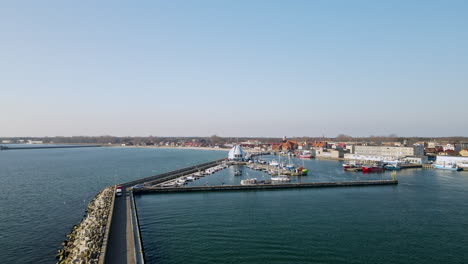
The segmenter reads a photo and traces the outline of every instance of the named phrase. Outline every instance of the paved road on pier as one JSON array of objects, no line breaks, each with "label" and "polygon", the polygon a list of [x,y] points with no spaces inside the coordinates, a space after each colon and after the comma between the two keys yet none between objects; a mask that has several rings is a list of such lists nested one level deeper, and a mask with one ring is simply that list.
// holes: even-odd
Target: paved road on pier
[{"label": "paved road on pier", "polygon": [[109,237],[109,242],[105,262],[107,264],[135,264],[135,251],[134,240],[130,217],[130,200],[129,195],[124,188],[125,195],[121,197],[116,197],[114,205],[114,209]]}]

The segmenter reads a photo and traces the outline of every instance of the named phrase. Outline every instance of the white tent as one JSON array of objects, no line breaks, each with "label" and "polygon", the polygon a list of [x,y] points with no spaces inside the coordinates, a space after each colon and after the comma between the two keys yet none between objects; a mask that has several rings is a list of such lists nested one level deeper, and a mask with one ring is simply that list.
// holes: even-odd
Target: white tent
[{"label": "white tent", "polygon": [[228,155],[228,159],[231,160],[243,160],[244,156],[245,155],[243,150],[241,146],[240,145],[236,145],[229,151]]}]

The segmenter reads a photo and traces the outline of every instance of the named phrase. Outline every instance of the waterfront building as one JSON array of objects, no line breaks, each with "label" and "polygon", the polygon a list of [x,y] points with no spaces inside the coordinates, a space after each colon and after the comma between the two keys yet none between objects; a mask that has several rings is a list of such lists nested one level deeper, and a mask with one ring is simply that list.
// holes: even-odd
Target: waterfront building
[{"label": "waterfront building", "polygon": [[336,159],[343,158],[344,156],[344,151],[341,149],[331,149],[319,148],[315,148],[315,156],[318,158],[327,158]]},{"label": "waterfront building", "polygon": [[241,146],[240,145],[236,145],[229,151],[228,156],[228,158],[229,160],[240,161],[244,159],[245,155],[245,154]]},{"label": "waterfront building", "polygon": [[364,155],[389,156],[392,156],[398,158],[410,156],[424,156],[424,148],[421,144],[409,147],[403,147],[381,146],[355,146],[355,154]]},{"label": "waterfront building", "polygon": [[424,149],[423,145],[416,145],[409,147],[382,146],[355,146],[354,154],[345,154],[344,157],[345,159],[354,160],[381,161],[391,161],[398,160],[407,161],[411,163],[415,163],[419,164],[427,162],[427,158],[424,154]]}]

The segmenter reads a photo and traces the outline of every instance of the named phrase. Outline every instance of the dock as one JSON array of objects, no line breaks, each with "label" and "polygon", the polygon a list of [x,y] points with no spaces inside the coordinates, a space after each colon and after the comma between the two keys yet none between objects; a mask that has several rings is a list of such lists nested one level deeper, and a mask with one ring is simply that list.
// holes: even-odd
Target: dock
[{"label": "dock", "polygon": [[228,185],[206,186],[180,187],[172,187],[168,188],[158,187],[146,187],[138,189],[132,192],[136,194],[153,193],[162,193],[185,192],[191,192],[224,191],[256,190],[282,189],[301,188],[335,187],[365,186],[386,185],[393,185],[398,184],[398,180],[373,180],[371,181],[357,181],[335,182],[325,182],[303,183],[274,184],[264,184],[242,185]]}]

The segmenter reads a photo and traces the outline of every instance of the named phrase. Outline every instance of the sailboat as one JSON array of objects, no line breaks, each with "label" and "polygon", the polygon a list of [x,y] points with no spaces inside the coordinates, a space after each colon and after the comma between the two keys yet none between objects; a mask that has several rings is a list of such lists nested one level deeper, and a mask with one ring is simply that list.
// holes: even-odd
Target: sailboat
[{"label": "sailboat", "polygon": [[290,154],[288,157],[289,161],[288,163],[285,167],[290,170],[291,170],[297,167],[294,165],[296,164],[292,163]]},{"label": "sailboat", "polygon": [[284,175],[280,175],[280,169],[278,166],[277,174],[278,175],[274,176],[271,177],[271,181],[284,182],[289,182],[290,180],[290,179],[288,176]]}]

